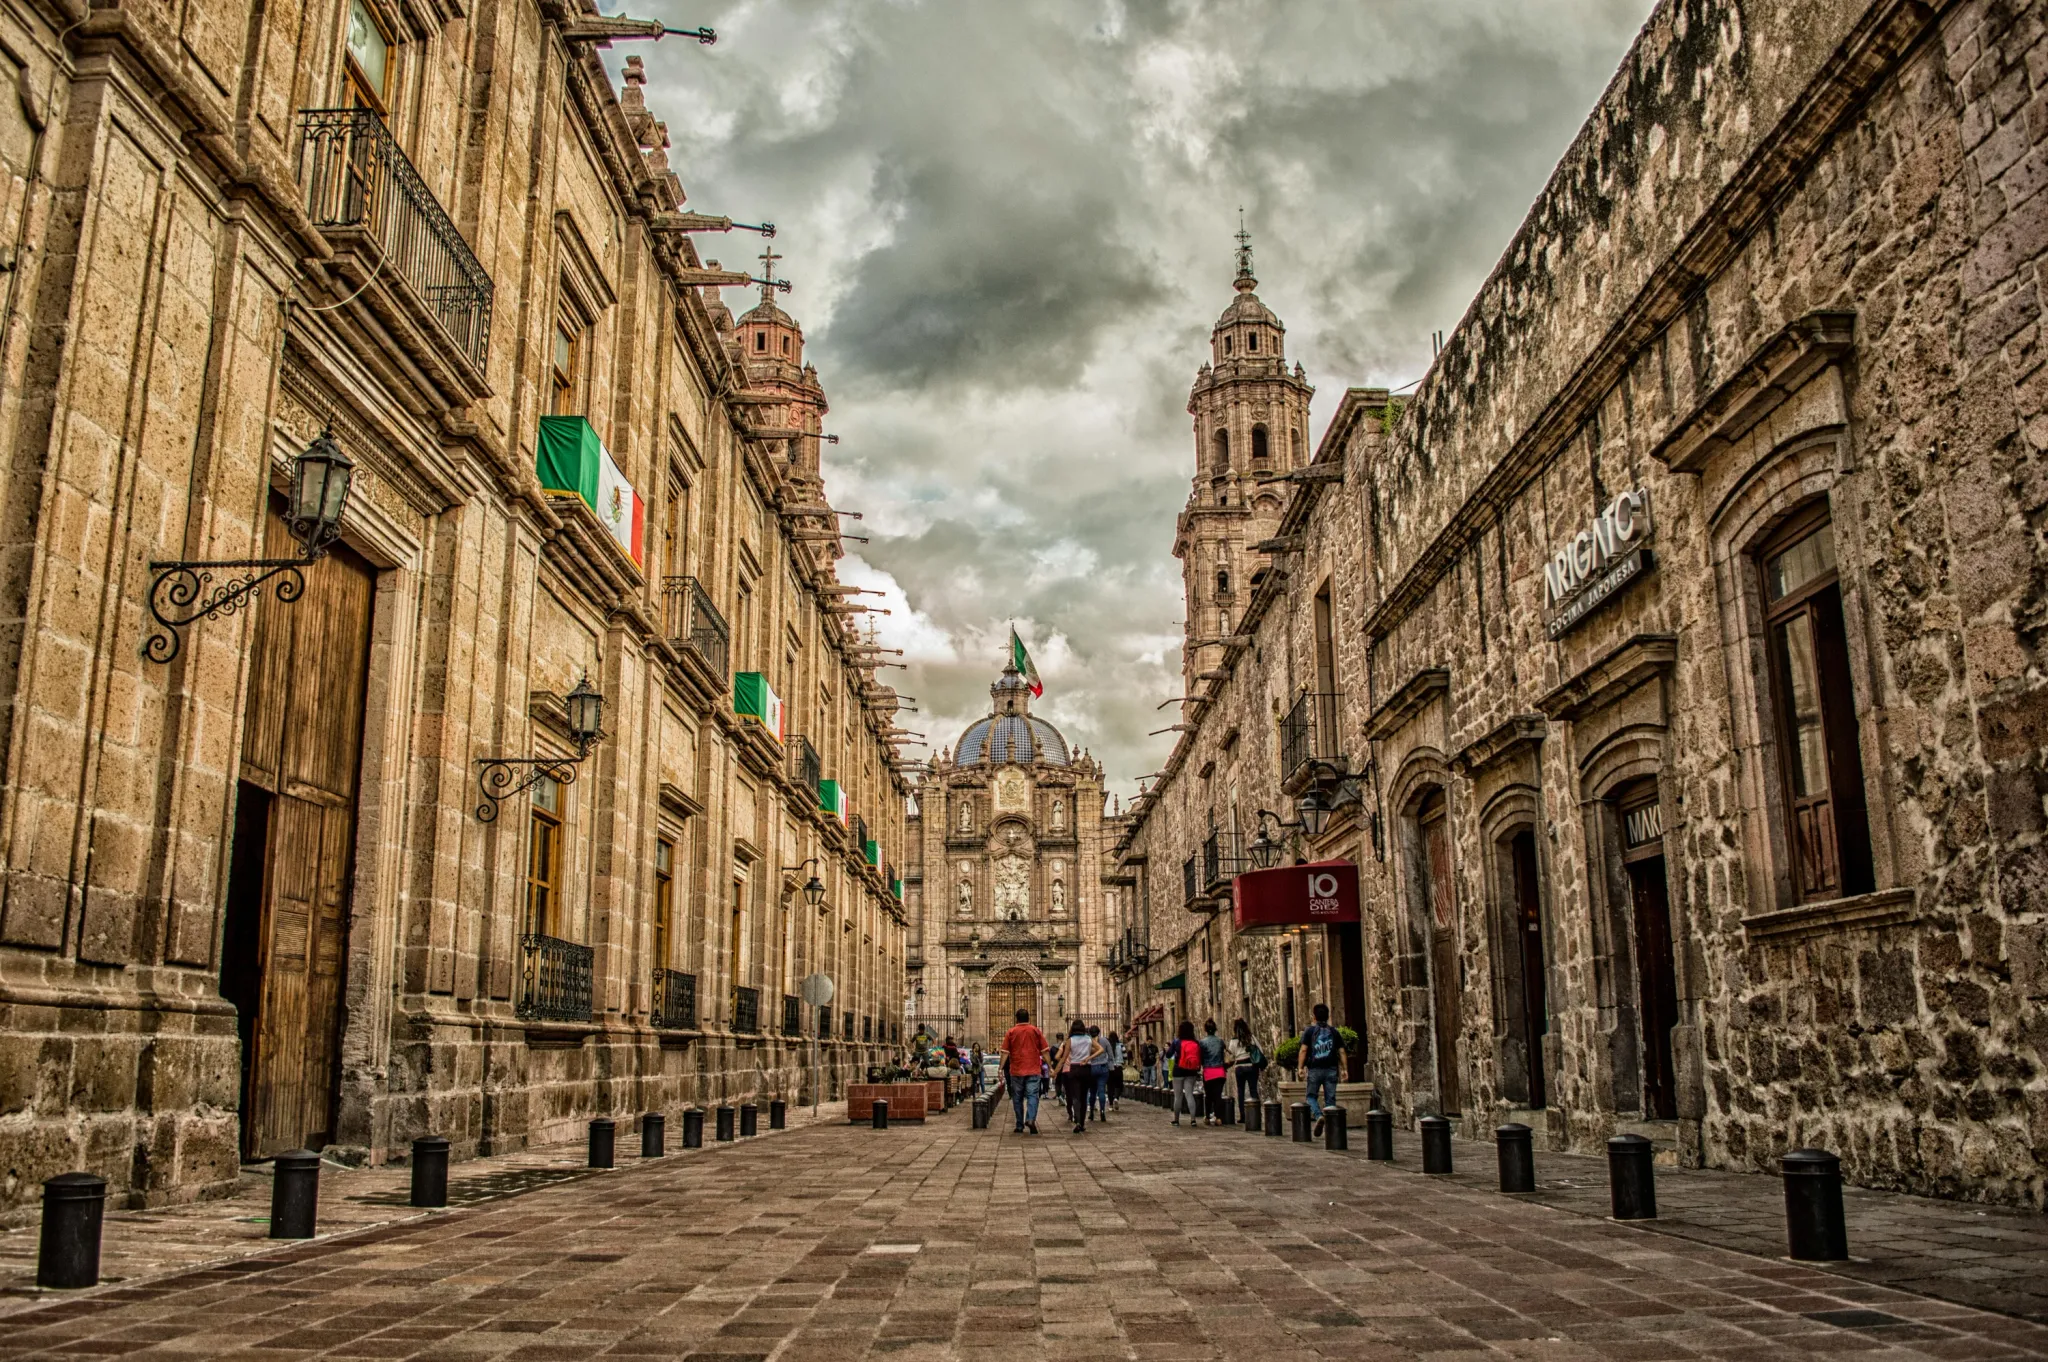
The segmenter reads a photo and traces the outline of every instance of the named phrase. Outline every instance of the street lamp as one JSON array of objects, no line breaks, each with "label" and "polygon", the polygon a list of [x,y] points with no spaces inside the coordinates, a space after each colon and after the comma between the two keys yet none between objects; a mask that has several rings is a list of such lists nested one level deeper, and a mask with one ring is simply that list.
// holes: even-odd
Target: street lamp
[{"label": "street lamp", "polygon": [[[287,604],[297,600],[306,588],[302,569],[325,554],[339,533],[355,465],[334,439],[329,425],[293,460],[285,520],[288,533],[302,548],[300,556],[288,558],[154,561],[148,565],[154,574],[146,601],[157,627],[144,642],[143,653],[149,661],[169,663],[181,650],[179,630],[200,619],[232,614],[258,597],[263,584],[274,577],[281,578],[273,589],[274,600]],[[217,572],[229,573],[217,588],[211,585]]]},{"label": "street lamp", "polygon": [[[1257,812],[1257,832],[1249,848],[1256,869],[1270,869],[1277,865],[1286,850],[1288,832],[1301,826],[1297,823],[1284,822],[1276,813],[1261,808]],[[1267,832],[1270,819],[1271,833]]]},{"label": "street lamp", "polygon": [[[807,901],[812,908],[820,908],[826,895],[826,887],[814,869],[801,889]],[[781,868],[784,874],[793,874],[820,864],[819,858],[810,858],[795,866]]]},{"label": "street lamp", "polygon": [[1307,839],[1312,841],[1320,837],[1327,825],[1331,811],[1317,790],[1312,787],[1302,794],[1296,802],[1299,823]]},{"label": "street lamp", "polygon": [[[488,823],[496,820],[501,802],[529,789],[544,778],[565,785],[574,783],[577,766],[586,758],[591,747],[602,737],[603,695],[592,686],[586,673],[564,701],[568,729],[577,749],[575,757],[478,757],[481,800],[475,812],[479,821]],[[521,767],[529,769],[523,780],[519,774]]]}]

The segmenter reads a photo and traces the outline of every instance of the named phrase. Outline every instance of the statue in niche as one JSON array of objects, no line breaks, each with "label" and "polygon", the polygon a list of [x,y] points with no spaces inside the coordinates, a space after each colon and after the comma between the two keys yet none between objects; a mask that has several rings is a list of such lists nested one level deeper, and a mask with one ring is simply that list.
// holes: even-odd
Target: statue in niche
[{"label": "statue in niche", "polygon": [[1054,879],[1051,886],[1050,895],[1050,906],[1052,914],[1056,916],[1064,915],[1065,909],[1065,894],[1063,881],[1059,879]]},{"label": "statue in niche", "polygon": [[972,813],[971,800],[963,797],[960,802],[959,819],[959,831],[964,832],[972,831]]},{"label": "statue in niche", "polygon": [[1055,831],[1063,831],[1065,824],[1065,808],[1063,799],[1054,799],[1051,814],[1051,828]]},{"label": "statue in niche", "polygon": [[973,910],[973,891],[969,867],[963,862],[960,867],[960,879],[957,890],[958,914],[963,917],[971,917]]}]

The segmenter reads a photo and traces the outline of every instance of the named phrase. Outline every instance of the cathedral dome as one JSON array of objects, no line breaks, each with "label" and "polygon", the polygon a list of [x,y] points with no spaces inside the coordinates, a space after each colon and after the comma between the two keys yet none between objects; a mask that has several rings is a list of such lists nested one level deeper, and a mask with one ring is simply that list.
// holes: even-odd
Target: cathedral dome
[{"label": "cathedral dome", "polygon": [[1247,289],[1237,293],[1219,317],[1214,329],[1219,331],[1230,326],[1247,323],[1257,323],[1270,326],[1284,331],[1284,326],[1277,317],[1254,293]]},{"label": "cathedral dome", "polygon": [[960,766],[1044,763],[1059,766],[1071,765],[1070,751],[1061,732],[1049,722],[1029,714],[1030,687],[1012,665],[991,688],[994,712],[970,725],[961,736],[955,752],[955,764]]}]

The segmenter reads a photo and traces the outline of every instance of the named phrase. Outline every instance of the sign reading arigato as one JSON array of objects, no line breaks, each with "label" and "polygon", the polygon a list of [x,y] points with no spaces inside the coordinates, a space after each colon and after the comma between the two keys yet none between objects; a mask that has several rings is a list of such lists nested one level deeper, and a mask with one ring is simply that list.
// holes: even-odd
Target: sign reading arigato
[{"label": "sign reading arigato", "polygon": [[1358,872],[1356,865],[1343,859],[1247,872],[1236,877],[1233,884],[1233,913],[1237,932],[1275,930],[1331,923],[1356,923],[1360,921]]}]

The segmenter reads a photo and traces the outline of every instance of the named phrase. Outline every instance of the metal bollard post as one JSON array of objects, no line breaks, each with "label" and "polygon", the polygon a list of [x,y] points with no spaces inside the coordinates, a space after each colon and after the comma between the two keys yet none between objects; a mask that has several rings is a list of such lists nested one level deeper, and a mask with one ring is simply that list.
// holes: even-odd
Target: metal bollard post
[{"label": "metal bollard post", "polygon": [[665,1156],[665,1115],[649,1111],[641,1116],[641,1158],[658,1158]]},{"label": "metal bollard post", "polygon": [[611,1168],[615,1166],[615,1122],[610,1118],[601,1117],[590,1120],[588,1130],[588,1166],[592,1168]]},{"label": "metal bollard post", "polygon": [[1264,1124],[1264,1103],[1255,1096],[1250,1100],[1241,1103],[1241,1111],[1244,1126],[1247,1132],[1256,1136],[1263,1134]]},{"label": "metal bollard post", "polygon": [[1367,1160],[1392,1162],[1393,1158],[1393,1113],[1383,1109],[1376,1095],[1373,1107],[1366,1112],[1367,1150]]},{"label": "metal bollard post", "polygon": [[1808,1148],[1791,1151],[1781,1159],[1790,1258],[1803,1261],[1842,1261],[1848,1259],[1839,1157],[1823,1150]]},{"label": "metal bollard post", "polygon": [[1291,1142],[1308,1143],[1312,1141],[1311,1130],[1311,1122],[1307,1105],[1303,1103],[1294,1103],[1289,1107]]},{"label": "metal bollard post", "polygon": [[704,1110],[696,1108],[685,1109],[683,1120],[683,1148],[688,1149],[701,1148],[703,1144]]},{"label": "metal bollard post", "polygon": [[1234,1098],[1230,1096],[1225,1096],[1220,1099],[1220,1106],[1217,1115],[1221,1124],[1227,1126],[1235,1124]]},{"label": "metal bollard post", "polygon": [[988,1128],[990,1119],[990,1108],[988,1104],[980,1100],[976,1100],[972,1107],[972,1129],[981,1130]]},{"label": "metal bollard post", "polygon": [[732,1142],[735,1138],[735,1109],[729,1105],[721,1105],[715,1109],[715,1139],[720,1142]]},{"label": "metal bollard post", "polygon": [[1266,1137],[1277,1138],[1282,1134],[1283,1122],[1283,1105],[1277,1101],[1268,1101],[1263,1104],[1263,1132]]},{"label": "metal bollard post", "polygon": [[1612,1136],[1607,1140],[1612,1218],[1616,1220],[1657,1219],[1653,1166],[1653,1147],[1648,1139],[1635,1133]]},{"label": "metal bollard post", "polygon": [[877,1099],[872,1103],[871,1125],[874,1130],[885,1130],[889,1129],[888,1114],[888,1103],[886,1099]]},{"label": "metal bollard post", "polygon": [[752,1137],[758,1135],[758,1107],[751,1102],[739,1106],[740,1137]]},{"label": "metal bollard post", "polygon": [[430,1135],[417,1138],[412,1142],[410,1206],[422,1208],[444,1207],[448,1205],[448,1176],[450,1156],[450,1141],[444,1137]]},{"label": "metal bollard post", "polygon": [[37,1273],[37,1286],[61,1289],[79,1289],[97,1285],[99,1276],[106,1179],[89,1173],[72,1171],[44,1181]]},{"label": "metal bollard post", "polygon": [[786,1128],[786,1103],[782,1098],[772,1099],[769,1105],[769,1129],[774,1130],[782,1130]]},{"label": "metal bollard post", "polygon": [[309,1150],[299,1149],[275,1155],[273,1162],[273,1187],[269,1234],[271,1239],[309,1239],[314,1237],[317,1215],[320,1156]]},{"label": "metal bollard post", "polygon": [[1424,1173],[1434,1175],[1450,1175],[1453,1171],[1450,1121],[1440,1116],[1425,1116],[1419,1121],[1423,1152]]},{"label": "metal bollard post", "polygon": [[1535,1191],[1532,1132],[1528,1126],[1518,1123],[1509,1123],[1498,1126],[1496,1133],[1500,1191],[1516,1195]]},{"label": "metal bollard post", "polygon": [[1324,1146],[1326,1150],[1339,1151],[1348,1150],[1347,1112],[1342,1106],[1325,1106],[1324,1111]]}]

